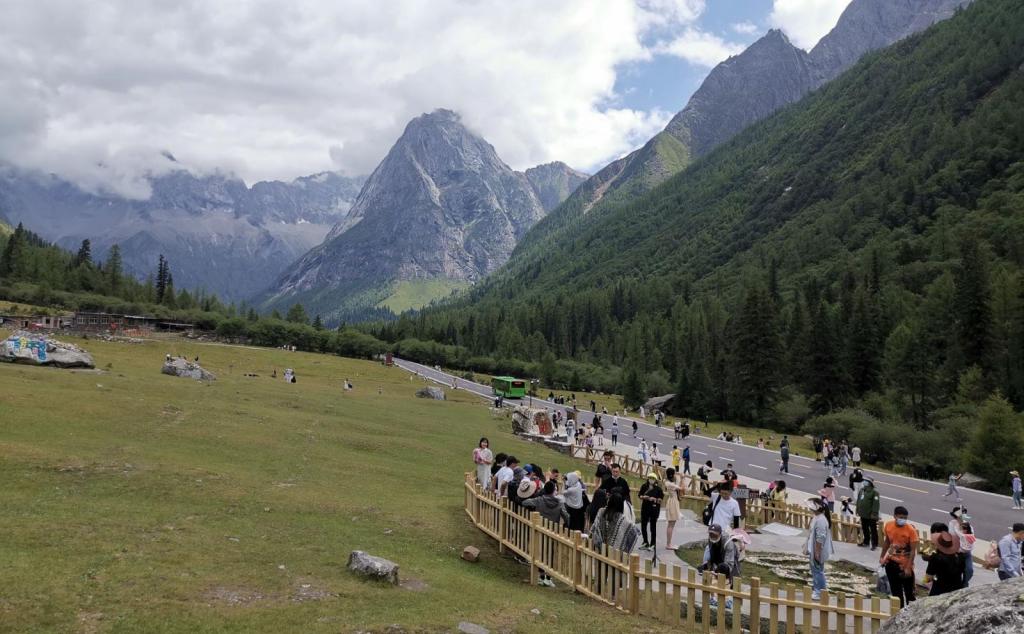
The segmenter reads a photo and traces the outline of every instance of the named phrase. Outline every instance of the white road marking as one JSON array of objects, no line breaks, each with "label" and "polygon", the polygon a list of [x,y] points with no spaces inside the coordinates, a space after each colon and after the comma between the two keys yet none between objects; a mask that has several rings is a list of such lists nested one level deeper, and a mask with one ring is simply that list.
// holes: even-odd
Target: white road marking
[{"label": "white road marking", "polygon": [[797,474],[791,473],[782,473],[781,475],[788,477],[795,477],[801,479],[805,479],[805,477]]},{"label": "white road marking", "polygon": [[944,515],[948,515],[948,511],[942,509],[938,509],[933,507],[933,508],[930,509],[933,511],[935,511]]},{"label": "white road marking", "polygon": [[876,489],[878,485],[891,486],[908,490],[918,493],[924,494],[928,494],[928,491],[917,489],[896,484],[879,481],[875,480]]},{"label": "white road marking", "polygon": [[903,503],[903,501],[902,500],[889,497],[880,495],[880,498],[892,501],[899,503]]},{"label": "white road marking", "polygon": [[734,451],[733,449],[728,447],[724,447],[719,445],[709,443],[709,446],[717,448],[721,450],[732,452]]},{"label": "white road marking", "polygon": [[691,448],[691,453],[695,454],[704,455],[708,455],[704,452],[693,450]]},{"label": "white road marking", "polygon": [[726,463],[730,463],[733,458],[730,457],[718,456],[718,458],[726,462]]},{"label": "white road marking", "polygon": [[749,464],[747,466],[764,470],[767,470],[767,467],[760,466],[760,465]]}]

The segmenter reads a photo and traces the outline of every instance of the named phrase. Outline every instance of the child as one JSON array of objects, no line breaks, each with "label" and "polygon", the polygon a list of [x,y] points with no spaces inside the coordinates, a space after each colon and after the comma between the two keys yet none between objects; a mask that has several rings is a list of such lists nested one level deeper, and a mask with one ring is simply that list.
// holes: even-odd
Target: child
[{"label": "child", "polygon": [[847,496],[840,497],[841,503],[841,517],[843,521],[852,521],[855,514],[855,510],[853,507],[851,498]]}]

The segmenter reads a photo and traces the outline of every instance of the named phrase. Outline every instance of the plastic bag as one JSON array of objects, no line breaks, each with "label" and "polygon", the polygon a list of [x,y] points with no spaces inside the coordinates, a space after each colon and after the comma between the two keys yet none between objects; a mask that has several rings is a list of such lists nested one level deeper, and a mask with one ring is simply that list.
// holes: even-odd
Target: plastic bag
[{"label": "plastic bag", "polygon": [[891,591],[888,578],[884,566],[879,566],[876,571],[876,575],[877,579],[876,584],[876,588],[877,592],[886,596],[891,596]]}]

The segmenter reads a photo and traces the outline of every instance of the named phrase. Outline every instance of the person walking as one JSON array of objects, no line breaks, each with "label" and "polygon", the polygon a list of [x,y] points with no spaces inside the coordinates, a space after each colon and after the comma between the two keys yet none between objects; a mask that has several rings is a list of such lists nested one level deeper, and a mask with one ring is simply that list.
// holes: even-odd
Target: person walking
[{"label": "person walking", "polygon": [[712,510],[712,517],[711,524],[716,524],[722,527],[725,537],[731,536],[732,530],[739,528],[739,523],[742,516],[739,504],[732,496],[732,487],[730,482],[721,482],[717,487],[718,493],[712,496],[710,502]]},{"label": "person walking", "polygon": [[788,473],[789,461],[789,444],[784,436],[783,443],[780,448],[780,456],[781,460],[779,469],[780,473]]},{"label": "person walking", "polygon": [[952,519],[947,530],[959,541],[960,552],[965,556],[965,568],[963,582],[963,588],[968,587],[974,573],[973,562],[973,548],[976,541],[976,537],[965,508],[957,505],[950,513]]},{"label": "person walking", "polygon": [[851,451],[851,461],[854,467],[859,467],[861,462],[861,451],[860,447],[855,445]]},{"label": "person walking", "polygon": [[823,486],[818,493],[821,499],[827,506],[830,513],[834,512],[835,504],[835,489],[836,485],[833,477],[830,476],[826,478]]},{"label": "person walking", "polygon": [[647,475],[647,481],[640,487],[638,496],[641,501],[641,528],[643,540],[643,544],[639,549],[653,551],[657,560],[657,542],[656,535],[661,506],[664,498],[664,493],[659,484],[657,475],[652,472]]},{"label": "person walking", "polygon": [[954,472],[949,475],[947,483],[947,491],[943,496],[944,499],[951,495],[955,495],[957,502],[961,501],[961,497],[957,485],[960,479],[963,475],[963,473],[958,474]]},{"label": "person walking", "polygon": [[690,475],[691,474],[690,467],[690,449],[689,445],[684,447],[682,454],[683,462],[683,473]]},{"label": "person walking", "polygon": [[899,599],[901,608],[916,600],[914,562],[918,548],[918,531],[908,520],[909,512],[904,506],[897,506],[893,512],[894,519],[885,524],[883,551],[878,563],[884,566],[890,589],[890,594]]},{"label": "person walking", "polygon": [[877,549],[879,540],[878,531],[878,524],[880,505],[880,497],[871,479],[865,479],[862,484],[857,497],[855,507],[862,526],[863,540],[858,546],[869,547],[872,551]]},{"label": "person walking", "polygon": [[812,600],[820,601],[822,591],[827,589],[827,580],[825,574],[825,564],[834,552],[832,540],[832,529],[831,512],[825,500],[818,498],[811,498],[808,503],[814,512],[814,516],[810,523],[808,537],[804,547],[805,553],[808,557],[812,581]]},{"label": "person walking", "polygon": [[664,505],[666,521],[666,549],[673,551],[676,547],[672,544],[674,528],[681,515],[680,502],[680,498],[682,490],[682,479],[677,469],[673,468],[669,468],[666,472],[666,477],[664,491]]},{"label": "person walking", "polygon": [[852,498],[856,501],[860,489],[864,481],[864,476],[862,470],[856,467],[855,467],[850,474],[848,479],[850,488],[853,493]]},{"label": "person walking", "polygon": [[1013,510],[1020,510],[1024,509],[1024,505],[1022,505],[1022,483],[1019,471],[1013,470],[1008,473],[1013,477],[1011,487],[1012,485]]},{"label": "person walking", "polygon": [[493,462],[493,454],[489,447],[489,439],[483,436],[478,443],[478,447],[473,450],[473,459],[476,466],[477,476],[477,480],[481,487],[485,492],[489,489],[491,474],[491,466]]},{"label": "person walking", "polygon": [[646,465],[649,464],[649,453],[647,444],[645,439],[641,439],[637,450],[637,454],[642,464]]},{"label": "person walking", "polygon": [[638,434],[638,424],[637,422],[634,418],[632,421],[632,425],[633,439],[637,438]]},{"label": "person walking", "polygon": [[670,456],[671,460],[672,467],[677,474],[680,470],[681,459],[682,457],[680,449],[679,451],[678,445],[673,445]]},{"label": "person walking", "polygon": [[1000,581],[1004,581],[1022,576],[1021,555],[1021,544],[1024,540],[1024,523],[1017,522],[1012,525],[1011,532],[1000,539],[997,546],[1000,562],[997,570],[997,574]]},{"label": "person walking", "polygon": [[619,421],[612,418],[612,447],[619,445]]}]

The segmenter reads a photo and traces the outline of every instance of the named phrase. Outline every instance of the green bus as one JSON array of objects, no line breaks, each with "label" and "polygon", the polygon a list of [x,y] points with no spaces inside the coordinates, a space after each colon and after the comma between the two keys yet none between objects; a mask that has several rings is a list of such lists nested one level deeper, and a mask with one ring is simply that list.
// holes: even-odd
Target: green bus
[{"label": "green bus", "polygon": [[526,396],[526,382],[523,380],[505,376],[503,377],[494,377],[492,380],[492,387],[494,395],[506,398],[520,398]]}]

